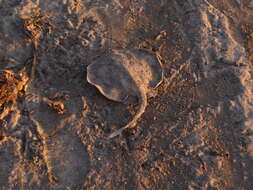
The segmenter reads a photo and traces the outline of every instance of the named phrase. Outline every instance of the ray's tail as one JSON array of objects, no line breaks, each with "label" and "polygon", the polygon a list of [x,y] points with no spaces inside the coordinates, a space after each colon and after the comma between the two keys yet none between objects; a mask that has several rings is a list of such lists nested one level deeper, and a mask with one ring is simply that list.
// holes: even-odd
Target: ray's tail
[{"label": "ray's tail", "polygon": [[141,91],[140,94],[140,98],[139,107],[137,111],[137,112],[133,118],[128,124],[112,133],[108,136],[108,138],[112,138],[121,134],[124,130],[128,128],[133,127],[135,126],[137,121],[142,115],[145,111],[145,109],[147,105],[147,96],[145,92],[146,91]]}]

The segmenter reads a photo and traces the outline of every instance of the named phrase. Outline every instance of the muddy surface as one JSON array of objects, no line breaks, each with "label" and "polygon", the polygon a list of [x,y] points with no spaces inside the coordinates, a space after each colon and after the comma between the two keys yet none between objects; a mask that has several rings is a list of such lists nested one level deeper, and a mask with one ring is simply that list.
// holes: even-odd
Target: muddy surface
[{"label": "muddy surface", "polygon": [[[253,45],[253,2],[249,0],[128,0],[12,0],[0,0],[0,93],[1,97],[0,122],[0,190],[56,190],[117,189],[142,190],[146,189],[183,190],[253,190],[253,145],[252,141],[253,111],[252,77]],[[138,108],[137,104],[128,105],[110,100],[101,94],[98,89],[87,81],[87,67],[103,57],[110,57],[115,49],[126,50],[142,48],[159,55],[164,73],[163,81],[158,87],[150,90],[145,111],[134,127],[127,129],[119,136],[109,139],[109,135],[132,120]],[[13,73],[9,78],[5,76],[6,72]]]}]

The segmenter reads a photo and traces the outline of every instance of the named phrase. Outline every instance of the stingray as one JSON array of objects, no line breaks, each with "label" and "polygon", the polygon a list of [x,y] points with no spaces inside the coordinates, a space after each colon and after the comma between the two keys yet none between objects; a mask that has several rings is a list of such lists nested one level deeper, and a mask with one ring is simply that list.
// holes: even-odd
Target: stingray
[{"label": "stingray", "polygon": [[112,138],[122,133],[122,131],[130,127],[133,127],[144,112],[147,105],[147,94],[150,89],[154,89],[162,82],[163,78],[163,72],[159,56],[154,53],[144,49],[133,49],[129,50],[125,49],[115,49],[117,50],[112,50],[111,54],[101,57],[87,67],[87,81],[91,84],[95,86],[105,97],[111,100],[128,104],[139,104],[138,109],[135,115],[131,121],[126,125],[118,130],[117,130],[109,135],[109,138]]}]

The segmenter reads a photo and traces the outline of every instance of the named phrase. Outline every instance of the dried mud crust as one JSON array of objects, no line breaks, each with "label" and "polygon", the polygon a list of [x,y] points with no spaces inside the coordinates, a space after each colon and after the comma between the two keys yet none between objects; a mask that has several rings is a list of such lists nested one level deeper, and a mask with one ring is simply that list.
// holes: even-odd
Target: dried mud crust
[{"label": "dried mud crust", "polygon": [[[194,1],[158,0],[145,1],[141,0],[131,1],[116,0],[108,1],[64,1],[60,0],[28,1],[2,0],[0,4],[0,59],[2,63],[0,69],[19,70],[25,66],[28,71],[34,66],[34,75],[23,97],[11,103],[12,109],[0,120],[0,180],[0,189],[9,190],[43,190],[126,189],[159,189],[220,190],[240,189],[251,190],[253,185],[252,142],[252,98],[251,63],[252,3],[248,1],[202,0]],[[97,59],[117,48],[123,49],[144,48],[159,54],[164,70],[164,82],[152,92],[157,96],[148,98],[148,106],[134,128],[124,131],[121,136],[108,140],[107,136],[116,129],[110,126],[121,126],[129,122],[137,109],[134,105],[127,106],[107,99],[93,86],[87,82],[87,66]],[[36,39],[36,64],[30,64],[34,56],[34,43],[29,43],[24,22],[33,16],[32,12],[39,8],[41,15],[53,15],[45,20],[52,29],[51,33],[39,29],[39,35]]]}]

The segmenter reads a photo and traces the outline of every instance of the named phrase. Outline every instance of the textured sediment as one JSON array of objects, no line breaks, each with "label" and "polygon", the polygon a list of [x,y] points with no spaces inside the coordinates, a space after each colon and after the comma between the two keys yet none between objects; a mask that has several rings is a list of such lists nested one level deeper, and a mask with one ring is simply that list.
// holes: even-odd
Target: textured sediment
[{"label": "textured sediment", "polygon": [[[0,69],[12,71],[18,79],[1,77],[0,85],[2,95],[5,89],[11,89],[7,92],[14,98],[1,99],[0,122],[0,190],[33,190],[135,189],[179,189],[202,190],[217,189],[221,190],[240,189],[251,190],[253,186],[252,100],[253,22],[253,3],[249,0],[185,0],[181,1],[171,0],[132,1],[124,0],[99,1],[79,0],[31,1],[0,0]],[[102,60],[104,55],[111,55],[113,49],[127,50],[140,48],[158,54],[164,71],[164,80],[156,89],[150,90],[145,111],[136,123],[135,127],[127,130],[113,139],[107,139],[108,135],[125,125],[132,119],[138,109],[138,105],[127,105],[109,100],[87,81],[87,67],[98,60]]]}]

